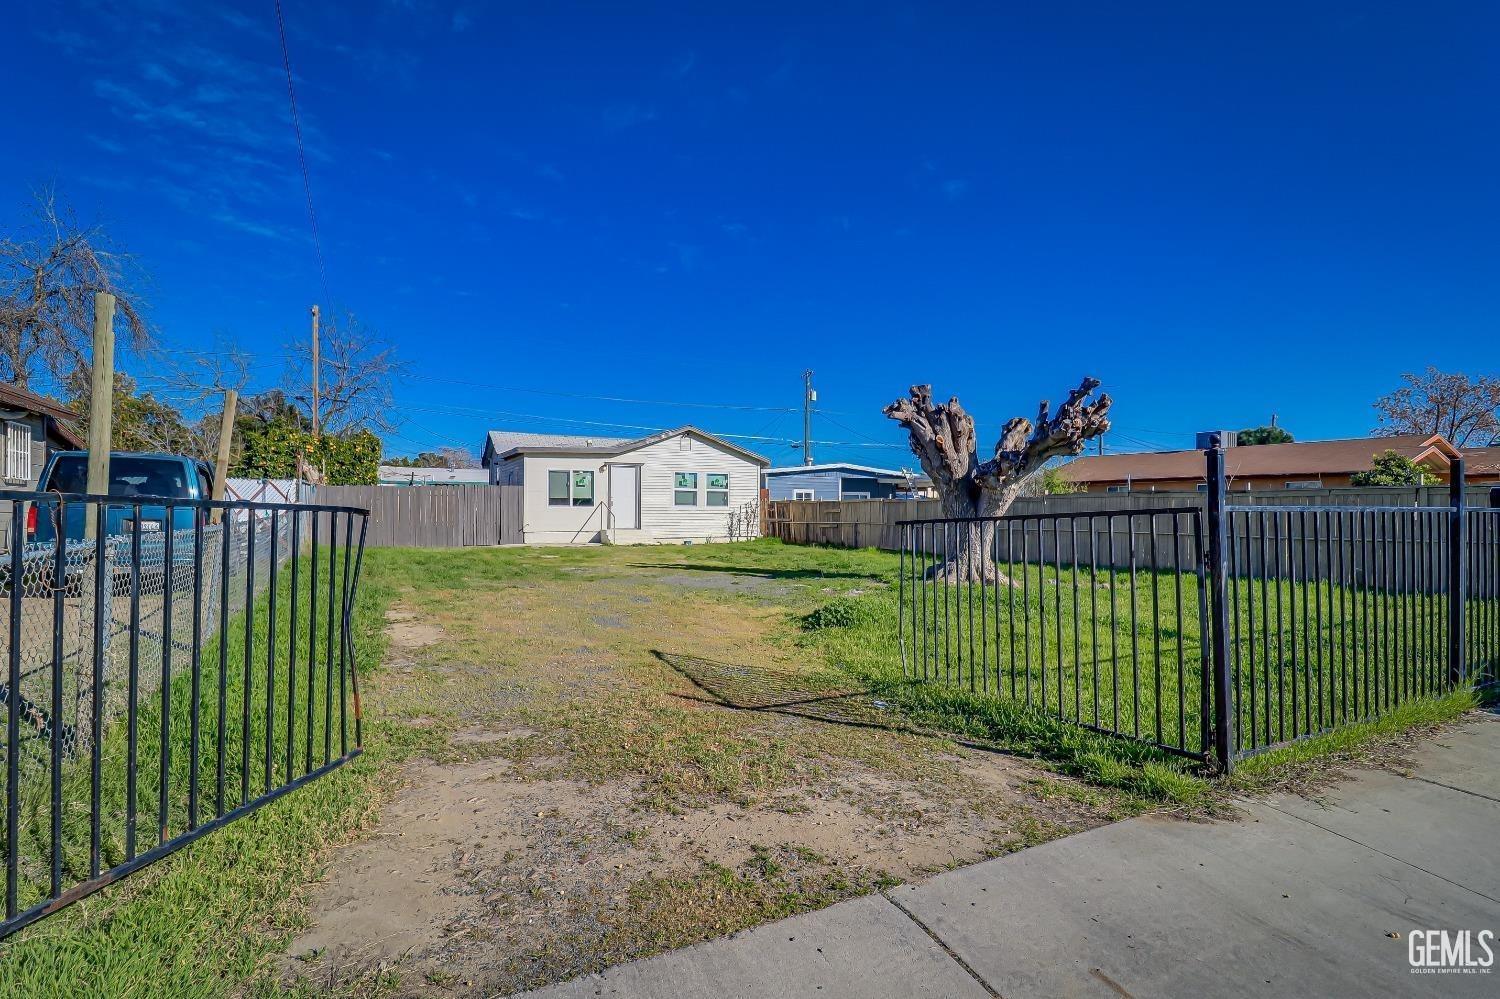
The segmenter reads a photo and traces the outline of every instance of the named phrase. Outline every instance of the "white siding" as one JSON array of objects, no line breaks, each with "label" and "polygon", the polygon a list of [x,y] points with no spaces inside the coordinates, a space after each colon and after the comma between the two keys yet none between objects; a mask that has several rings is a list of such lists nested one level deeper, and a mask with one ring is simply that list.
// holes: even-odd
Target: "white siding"
[{"label": "white siding", "polygon": [[[728,539],[728,522],[731,511],[759,499],[760,466],[704,440],[691,437],[691,450],[681,450],[679,438],[672,438],[619,457],[616,461],[642,464],[641,497],[641,519],[643,532],[656,541],[721,541]],[[698,506],[680,507],[674,504],[674,474],[680,472],[698,472]],[[729,505],[725,507],[705,507],[706,477],[708,473],[727,473],[729,477]]]},{"label": "white siding", "polygon": [[[599,533],[604,520],[604,503],[607,497],[607,484],[605,480],[605,459],[598,456],[546,456],[526,455],[509,463],[524,463],[522,482],[524,518],[523,530],[525,543],[575,544],[599,541]],[[594,505],[585,507],[548,505],[548,473],[553,470],[578,471],[589,470],[594,472]]]},{"label": "white siding", "polygon": [[[505,464],[525,464],[522,479],[525,512],[524,539],[527,543],[577,544],[598,541],[608,525],[609,471],[610,464],[640,465],[641,530],[616,532],[613,539],[621,543],[642,542],[727,541],[730,513],[759,499],[760,466],[701,438],[689,437],[690,446],[684,450],[681,436],[612,457],[548,456],[528,455]],[[552,470],[592,470],[595,474],[595,503],[592,507],[552,506],[548,504],[548,473]],[[677,506],[674,502],[674,484],[676,472],[698,472],[698,503],[694,506]],[[707,474],[729,474],[729,506],[706,507]]]}]

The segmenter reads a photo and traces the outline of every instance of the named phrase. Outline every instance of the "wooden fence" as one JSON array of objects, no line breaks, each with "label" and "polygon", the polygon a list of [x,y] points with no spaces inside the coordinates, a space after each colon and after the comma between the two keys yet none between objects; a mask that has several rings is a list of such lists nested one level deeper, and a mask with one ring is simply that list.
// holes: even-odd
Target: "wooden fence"
[{"label": "wooden fence", "polygon": [[402,487],[374,486],[318,486],[314,502],[367,508],[371,511],[366,544],[375,547],[463,547],[521,543],[523,519],[521,487],[517,485],[483,486],[435,485]]},{"label": "wooden fence", "polygon": [[[900,521],[943,518],[941,503],[936,500],[847,500],[843,501],[770,501],[765,504],[764,534],[791,543],[853,548],[865,547],[898,550],[902,543]],[[1321,507],[1447,507],[1447,485],[1416,487],[1317,489],[1228,493],[1230,507],[1244,504]],[[1183,492],[1138,492],[1127,494],[1077,494],[1019,498],[1009,510],[1011,516],[1042,514],[1078,515],[1080,525],[1088,515],[1127,514],[1137,510],[1203,507],[1203,495]],[[1470,487],[1465,498],[1472,509],[1489,505],[1489,486]],[[1126,536],[1136,533],[1152,534],[1144,519],[1132,527],[1127,519],[1114,525],[1113,532]],[[1186,518],[1179,518],[1180,531],[1186,531]]]}]

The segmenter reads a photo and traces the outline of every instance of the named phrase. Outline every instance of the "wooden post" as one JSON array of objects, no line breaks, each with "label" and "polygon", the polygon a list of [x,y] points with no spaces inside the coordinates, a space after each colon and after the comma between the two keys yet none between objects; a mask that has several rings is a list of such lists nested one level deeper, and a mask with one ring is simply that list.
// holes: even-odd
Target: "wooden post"
[{"label": "wooden post", "polygon": [[[225,495],[231,452],[232,436],[237,409],[238,393],[232,388],[225,391],[224,406],[215,467],[215,476],[212,485],[211,499],[216,502],[222,502]],[[214,523],[218,523],[222,520],[223,509],[215,507],[211,516]]]},{"label": "wooden post", "polygon": [[[89,424],[86,492],[100,495],[108,493],[114,389],[114,343],[113,322],[116,300],[112,294],[100,291],[94,295],[94,322],[91,395]],[[85,536],[91,540],[95,537],[96,518],[85,511]]]},{"label": "wooden post", "polygon": [[319,321],[320,315],[319,306],[315,304],[311,307],[311,349],[312,425],[314,438],[320,436],[320,362]]}]

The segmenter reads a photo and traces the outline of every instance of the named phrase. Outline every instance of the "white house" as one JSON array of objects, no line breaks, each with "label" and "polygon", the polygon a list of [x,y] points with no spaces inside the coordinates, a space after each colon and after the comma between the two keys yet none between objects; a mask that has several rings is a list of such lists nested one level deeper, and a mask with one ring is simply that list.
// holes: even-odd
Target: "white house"
[{"label": "white house", "polygon": [[[574,544],[605,540],[617,543],[720,541],[730,538],[732,515],[742,517],[759,500],[761,470],[770,464],[767,459],[696,428],[689,426],[637,439],[490,431],[481,458],[493,484],[521,486],[523,513],[522,540],[526,543]],[[758,531],[758,518],[753,518],[752,532]]]}]

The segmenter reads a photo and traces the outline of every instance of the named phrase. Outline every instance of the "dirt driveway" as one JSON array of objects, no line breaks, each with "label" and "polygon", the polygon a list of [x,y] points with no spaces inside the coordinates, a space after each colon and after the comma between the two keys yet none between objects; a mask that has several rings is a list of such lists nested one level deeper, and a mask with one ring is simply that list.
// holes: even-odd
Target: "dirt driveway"
[{"label": "dirt driveway", "polygon": [[585,551],[512,550],[452,553],[376,553],[369,570],[395,587],[387,662],[366,681],[370,737],[412,743],[402,790],[386,804],[372,832],[334,857],[327,879],[314,890],[311,924],[290,944],[282,976],[289,986],[363,995],[497,995],[568,978],[638,956],[724,934],[941,869],[973,862],[1102,823],[1129,810],[1121,801],[1023,761],[907,730],[886,716],[884,706],[829,668],[801,631],[801,614],[836,596],[882,587],[877,565],[820,565],[813,551],[795,567],[703,559],[689,550],[604,548]]}]

